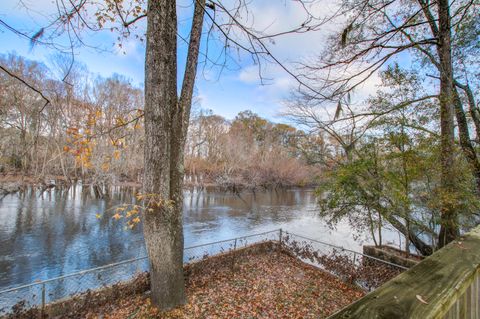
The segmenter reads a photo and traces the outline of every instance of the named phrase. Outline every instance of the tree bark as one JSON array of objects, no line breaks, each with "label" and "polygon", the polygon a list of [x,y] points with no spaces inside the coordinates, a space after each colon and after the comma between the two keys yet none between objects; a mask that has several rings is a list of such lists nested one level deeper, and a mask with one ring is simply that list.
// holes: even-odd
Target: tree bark
[{"label": "tree bark", "polygon": [[147,41],[145,71],[145,154],[144,193],[148,204],[144,216],[144,236],[150,263],[151,298],[154,305],[163,310],[169,309],[185,303],[185,292],[183,270],[183,218],[182,214],[183,202],[184,150],[189,121],[192,98],[198,60],[205,5],[205,0],[196,1],[195,6],[185,72],[180,99],[177,95],[177,46],[176,42],[177,32],[176,1],[169,0],[153,0],[148,3]]},{"label": "tree bark", "polygon": [[177,209],[181,212],[183,205],[183,193],[184,165],[184,152],[190,116],[191,107],[198,60],[205,6],[206,0],[195,0],[194,13],[190,35],[189,45],[185,70],[180,97],[177,104],[177,107],[173,114],[173,134],[171,138],[172,149],[171,166],[171,197],[178,205]]},{"label": "tree bark", "polygon": [[[470,114],[475,127],[475,130],[476,134],[475,134],[477,142],[480,141],[480,113],[478,108],[476,105],[475,98],[469,84],[463,85],[456,80],[454,81],[455,87],[455,91],[457,87],[463,90],[466,94],[469,107],[469,112]],[[458,91],[457,89],[457,93],[458,95]]]},{"label": "tree bark", "polygon": [[423,256],[427,256],[432,255],[433,251],[432,247],[419,238],[415,233],[409,226],[408,228],[402,223],[393,216],[391,215],[384,216],[390,224],[404,235],[415,247]]},{"label": "tree bark", "polygon": [[440,63],[440,106],[441,128],[441,201],[442,203],[439,239],[438,243],[439,249],[455,239],[458,235],[457,210],[457,206],[455,202],[455,182],[456,178],[454,170],[454,163],[455,159],[454,152],[454,102],[452,89],[453,87],[453,74],[451,54],[451,32],[449,2],[448,0],[438,0],[438,52]]},{"label": "tree bark", "polygon": [[176,1],[168,0],[148,1],[147,41],[146,48],[145,77],[145,111],[144,115],[145,127],[145,167],[143,191],[147,198],[148,206],[144,214],[144,235],[150,266],[151,297],[153,304],[162,310],[172,308],[185,302],[185,295],[183,271],[183,237],[182,212],[178,209],[178,205],[166,205],[167,201],[171,200],[170,195],[172,146],[170,142],[172,138],[172,115],[177,106],[177,54],[176,31],[177,27],[176,8]]},{"label": "tree bark", "polygon": [[480,113],[478,108],[475,102],[475,98],[471,89],[470,85],[467,83],[468,84],[464,85],[462,89],[465,91],[467,98],[469,106],[469,111],[476,129],[476,138],[478,142],[480,139]]},{"label": "tree bark", "polygon": [[[422,255],[427,256],[431,255],[433,252],[433,248],[422,240],[415,232],[411,227],[407,227],[401,222],[383,206],[377,198],[373,198],[369,195],[367,191],[362,188],[360,190],[365,198],[370,198],[369,202],[373,204],[375,209],[379,213],[380,226],[381,224],[381,217],[382,217],[409,240]],[[380,237],[380,242],[382,240]]]},{"label": "tree bark", "polygon": [[461,101],[456,87],[453,87],[453,95],[455,107],[455,111],[458,127],[458,131],[460,143],[464,154],[471,168],[476,183],[477,193],[480,194],[480,162],[474,147],[473,146],[470,138],[470,134],[467,120],[463,106],[462,101]]}]

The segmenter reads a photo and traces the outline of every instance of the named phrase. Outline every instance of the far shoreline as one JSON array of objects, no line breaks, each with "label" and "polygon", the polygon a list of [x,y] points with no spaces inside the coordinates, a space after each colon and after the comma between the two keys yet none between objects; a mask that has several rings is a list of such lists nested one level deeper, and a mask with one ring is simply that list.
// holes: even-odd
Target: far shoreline
[{"label": "far shoreline", "polygon": [[[63,189],[78,186],[86,186],[98,189],[107,188],[128,188],[137,189],[140,193],[142,186],[140,181],[117,181],[110,183],[100,183],[96,184],[91,182],[82,183],[82,179],[75,179],[67,180],[64,176],[54,175],[46,175],[42,177],[11,173],[4,173],[0,175],[0,194],[2,196],[24,191],[30,188],[35,188],[42,192],[56,188]],[[239,193],[245,191],[253,191],[272,190],[298,188],[317,188],[321,183],[308,183],[290,184],[274,183],[258,185],[243,183],[227,183],[221,184],[213,182],[195,183],[189,181],[185,181],[183,187],[185,191],[202,190],[213,190],[226,192]]]}]

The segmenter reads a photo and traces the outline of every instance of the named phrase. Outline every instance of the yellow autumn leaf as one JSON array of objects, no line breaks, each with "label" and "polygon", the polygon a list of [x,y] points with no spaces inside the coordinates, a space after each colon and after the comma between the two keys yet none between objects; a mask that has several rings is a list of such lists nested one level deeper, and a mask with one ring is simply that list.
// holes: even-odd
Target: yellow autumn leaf
[{"label": "yellow autumn leaf", "polygon": [[117,119],[116,117],[116,125],[119,126],[125,125],[126,122],[125,121],[123,118],[118,117]]}]

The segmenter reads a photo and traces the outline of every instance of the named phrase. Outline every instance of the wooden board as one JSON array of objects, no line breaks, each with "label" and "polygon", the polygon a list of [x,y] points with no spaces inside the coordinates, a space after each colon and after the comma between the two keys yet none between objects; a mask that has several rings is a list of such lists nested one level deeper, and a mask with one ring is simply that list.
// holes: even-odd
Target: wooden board
[{"label": "wooden board", "polygon": [[[472,231],[446,246],[407,271],[398,276],[371,293],[337,313],[329,317],[330,319],[375,318],[395,319],[400,318],[417,318],[421,319],[436,318],[443,318],[456,310],[450,311],[452,307],[458,307],[458,316],[452,318],[477,318],[479,304],[478,279],[480,275],[480,226]],[[464,295],[469,296],[470,302],[462,302]]]}]

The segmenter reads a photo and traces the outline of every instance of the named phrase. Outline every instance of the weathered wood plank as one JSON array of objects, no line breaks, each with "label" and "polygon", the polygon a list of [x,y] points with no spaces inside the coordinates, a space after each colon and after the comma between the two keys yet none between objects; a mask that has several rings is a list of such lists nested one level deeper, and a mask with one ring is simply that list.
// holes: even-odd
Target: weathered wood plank
[{"label": "weathered wood plank", "polygon": [[[443,318],[450,315],[457,319],[462,311],[468,313],[467,309],[461,309],[466,307],[466,291],[470,287],[475,297],[476,305],[474,311],[478,314],[478,306],[480,267],[480,226],[458,240],[453,242],[435,253],[407,271],[398,276],[356,302],[330,317],[330,319],[353,318],[383,318],[387,319],[414,318],[424,319],[433,318]],[[457,303],[462,296],[465,298],[464,304]]]},{"label": "weathered wood plank", "polygon": [[474,286],[473,287],[473,291],[472,296],[473,306],[472,313],[474,314],[474,318],[479,319],[480,319],[480,276],[478,276],[477,280]]}]

